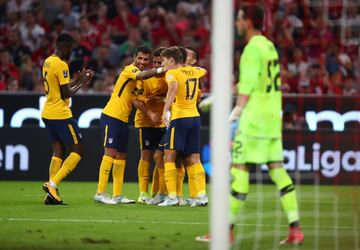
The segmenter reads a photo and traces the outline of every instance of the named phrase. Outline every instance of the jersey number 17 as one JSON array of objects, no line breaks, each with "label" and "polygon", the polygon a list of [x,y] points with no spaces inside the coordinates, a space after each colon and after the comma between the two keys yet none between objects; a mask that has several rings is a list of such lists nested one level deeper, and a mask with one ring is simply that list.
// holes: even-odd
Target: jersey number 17
[{"label": "jersey number 17", "polygon": [[[186,88],[186,100],[192,100],[194,97],[196,92],[198,80],[198,78],[190,78],[185,82]],[[191,91],[191,95],[190,93]],[[194,86],[191,86],[192,85]]]}]

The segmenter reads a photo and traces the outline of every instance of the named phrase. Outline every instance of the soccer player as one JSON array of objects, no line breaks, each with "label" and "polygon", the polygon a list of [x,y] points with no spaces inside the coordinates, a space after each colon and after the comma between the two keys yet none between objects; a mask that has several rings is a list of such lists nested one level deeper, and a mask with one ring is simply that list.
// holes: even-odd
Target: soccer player
[{"label": "soccer player", "polygon": [[[176,191],[179,202],[179,205],[183,206],[184,205],[188,205],[192,206],[203,205],[201,206],[207,205],[207,203],[197,204],[196,201],[196,189],[194,179],[192,174],[188,175],[190,194],[190,198],[185,201],[183,198],[183,183],[185,175],[185,169],[182,163],[182,158],[180,154],[178,154],[176,160]],[[157,205],[162,202],[163,202],[166,196],[167,192],[166,186],[163,188],[164,174],[164,164],[163,160],[164,156],[164,146],[163,148],[165,137],[162,137],[158,148],[155,152],[155,158],[156,164],[158,171],[158,176],[161,189],[158,194],[147,202],[147,204],[152,205]],[[176,46],[181,56],[180,65],[185,66],[188,59],[187,49],[181,46]]]},{"label": "soccer player", "polygon": [[186,48],[185,48],[187,53],[187,57],[186,62],[187,65],[196,66],[196,65],[199,60],[199,55],[198,51],[193,48],[189,47],[188,47]]},{"label": "soccer player", "polygon": [[[149,64],[151,51],[147,46],[138,46],[134,54],[134,59],[133,63],[125,67],[121,73],[117,81],[112,94],[100,117],[100,125],[104,138],[103,142],[104,150],[104,154],[100,166],[98,187],[97,192],[94,197],[94,201],[106,204],[124,204],[135,203],[135,201],[127,198],[122,195],[122,190],[129,131],[128,124],[128,120],[132,109],[132,105],[141,110],[151,118],[155,123],[159,118],[159,116],[147,109],[143,103],[136,98],[143,93],[144,89],[140,80],[147,79],[153,76],[161,74],[166,71],[163,67],[149,70],[145,70]],[[113,196],[112,200],[106,193],[106,188],[111,168],[113,179]]]},{"label": "soccer player", "polygon": [[[203,206],[207,205],[207,201],[206,203],[204,199],[197,200],[197,193],[193,170],[191,167],[186,168],[186,169],[188,177],[189,193],[189,197],[187,200],[187,204],[192,207],[199,206]],[[189,66],[196,67],[196,65],[199,59],[199,53],[194,49],[190,47],[184,48],[186,47],[178,46],[178,49],[179,47],[181,53],[185,60],[182,64],[184,66]],[[202,93],[201,90],[201,81],[202,79],[199,80],[198,88],[198,92],[197,103],[200,101]],[[179,178],[178,177],[178,186],[180,182]],[[206,182],[206,179],[204,178],[203,182]]]},{"label": "soccer player", "polygon": [[[41,115],[49,134],[50,139],[52,143],[53,153],[50,164],[49,171],[49,182],[43,183],[43,189],[47,194],[44,204],[52,204],[56,205],[63,204],[61,197],[59,195],[57,187],[62,180],[71,172],[73,171],[81,159],[83,152],[83,147],[81,143],[82,136],[75,120],[69,107],[69,98],[75,94],[82,86],[89,83],[95,73],[90,70],[82,70],[77,78],[71,81],[69,72],[68,63],[74,43],[73,39],[69,34],[63,33],[56,38],[56,48],[54,54],[50,55],[44,62],[42,70],[42,74],[44,81],[44,89],[46,96],[46,101]],[[64,161],[65,147],[67,145],[71,146],[71,152]]]},{"label": "soccer player", "polygon": [[[287,217],[289,225],[289,233],[287,238],[279,244],[289,243],[298,244],[303,242],[304,237],[300,227],[296,194],[294,185],[287,172],[283,167],[282,144],[281,110],[282,106],[279,56],[273,43],[261,34],[264,16],[263,11],[259,6],[250,5],[241,8],[238,13],[236,24],[238,32],[246,38],[247,44],[242,54],[240,64],[240,80],[238,86],[238,96],[236,105],[230,115],[230,121],[239,119],[239,127],[233,144],[231,173],[232,177],[230,201],[231,228],[232,232],[240,212],[244,207],[249,188],[249,171],[251,166],[266,163],[269,169],[269,175],[279,191],[281,203]],[[209,236],[199,236],[197,240],[206,242],[211,240]]]},{"label": "soccer player", "polygon": [[[164,79],[164,75],[158,75],[143,81],[144,92],[141,97],[144,102],[147,109],[156,114],[158,114],[158,121],[153,122],[149,116],[139,109],[137,109],[134,120],[135,126],[138,130],[139,140],[141,155],[138,165],[138,172],[139,190],[140,194],[137,201],[139,203],[145,203],[149,201],[148,188],[150,172],[150,165],[153,159],[155,150],[157,150],[160,141],[165,132],[165,127],[160,120],[164,104],[163,99],[165,98],[167,91],[167,85]],[[164,171],[163,164],[160,163],[160,171],[157,164],[153,172],[152,191],[152,196],[157,195],[159,191],[162,195],[166,194],[166,188],[163,173]],[[165,50],[163,46],[154,51],[152,60],[153,64],[153,67],[161,67],[162,63],[161,52]],[[160,172],[160,181],[159,178],[159,170]]]},{"label": "soccer player", "polygon": [[172,47],[161,53],[164,60],[163,66],[174,68],[166,72],[165,79],[168,84],[168,90],[164,107],[162,118],[163,123],[168,127],[165,136],[164,146],[165,152],[164,160],[165,170],[165,178],[168,194],[167,198],[158,206],[169,206],[178,205],[179,201],[177,197],[176,182],[176,157],[181,152],[185,167],[192,168],[198,192],[197,194],[199,199],[207,200],[205,188],[205,173],[200,160],[200,116],[197,110],[196,103],[197,100],[199,79],[207,73],[204,69],[192,67],[181,67],[181,55],[178,48]]}]

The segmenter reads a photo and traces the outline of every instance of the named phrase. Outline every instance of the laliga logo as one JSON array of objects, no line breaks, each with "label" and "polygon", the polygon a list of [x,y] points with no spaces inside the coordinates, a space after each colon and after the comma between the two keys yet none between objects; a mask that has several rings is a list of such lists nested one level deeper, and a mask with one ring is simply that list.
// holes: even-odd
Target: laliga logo
[{"label": "laliga logo", "polygon": [[[46,127],[41,118],[41,113],[46,100],[46,96],[40,96],[39,99],[39,109],[33,108],[24,108],[20,109],[13,114],[10,121],[10,127],[14,128],[18,128],[22,127],[24,121],[28,119],[34,119],[39,121],[39,127]],[[83,111],[78,119],[78,124],[80,128],[88,128],[93,120],[100,119],[100,114],[101,116],[102,109],[98,108],[93,108]],[[4,127],[4,110],[0,108],[0,127]],[[70,105],[71,107],[71,100]]]}]

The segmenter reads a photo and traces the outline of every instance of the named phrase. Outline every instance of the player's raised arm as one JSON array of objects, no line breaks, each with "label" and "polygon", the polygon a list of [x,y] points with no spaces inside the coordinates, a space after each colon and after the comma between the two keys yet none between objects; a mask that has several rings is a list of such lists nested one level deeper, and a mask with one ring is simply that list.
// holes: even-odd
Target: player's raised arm
[{"label": "player's raised arm", "polygon": [[68,98],[72,96],[82,87],[90,82],[93,77],[95,73],[94,71],[87,69],[83,69],[80,73],[80,75],[75,79],[68,84],[65,84],[60,86],[61,94],[62,98]]},{"label": "player's raised arm", "polygon": [[136,80],[144,80],[152,77],[157,75],[161,75],[161,74],[166,72],[166,68],[164,67],[160,67],[158,68],[146,70],[139,72],[136,76]]}]

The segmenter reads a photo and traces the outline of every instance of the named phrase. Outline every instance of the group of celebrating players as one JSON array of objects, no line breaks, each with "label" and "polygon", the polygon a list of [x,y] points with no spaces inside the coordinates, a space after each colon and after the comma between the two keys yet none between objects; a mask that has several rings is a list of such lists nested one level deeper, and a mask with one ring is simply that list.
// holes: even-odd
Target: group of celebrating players
[{"label": "group of celebrating players", "polygon": [[[101,114],[100,125],[103,136],[104,154],[100,166],[98,188],[94,200],[106,204],[127,204],[136,202],[122,195],[122,190],[128,140],[128,121],[133,105],[137,108],[134,127],[138,128],[141,156],[138,167],[140,194],[137,202],[163,206],[186,205],[195,206],[208,204],[208,200],[205,190],[205,173],[199,156],[200,140],[200,119],[197,104],[200,93],[200,79],[207,73],[204,69],[194,66],[198,58],[196,51],[180,47],[160,48],[153,52],[153,69],[147,69],[151,56],[150,48],[139,46],[134,55],[134,62],[124,68],[117,81],[109,101]],[[257,5],[243,6],[238,12],[236,26],[240,35],[244,36],[247,42],[241,57],[237,100],[228,120],[239,123],[232,149],[230,207],[230,241],[234,243],[234,228],[245,206],[250,184],[250,170],[254,165],[267,164],[270,177],[279,191],[280,201],[289,224],[289,234],[280,244],[300,244],[305,240],[301,229],[297,198],[294,184],[283,165],[281,119],[281,86],[279,58],[276,48],[261,32],[264,21],[264,11]],[[50,165],[50,181],[45,183],[43,187],[47,194],[45,204],[63,204],[56,186],[76,167],[82,156],[81,134],[69,108],[68,98],[84,85],[88,83],[94,75],[94,71],[83,69],[75,80],[70,81],[68,66],[66,61],[69,59],[73,43],[72,37],[66,34],[62,34],[57,37],[55,53],[45,60],[43,68],[44,85],[47,98],[42,114],[43,119],[53,144],[54,153]],[[182,185],[185,173],[184,165],[188,175],[190,198],[185,201],[182,197]],[[149,170],[152,159],[156,162],[151,191],[153,197],[148,196]],[[111,169],[113,180],[113,193],[112,198],[105,192]],[[207,242],[211,241],[210,234],[196,237],[196,241]],[[65,144],[72,145],[71,153],[64,159]]]},{"label": "group of celebrating players", "polygon": [[[138,131],[141,156],[138,166],[139,192],[138,203],[162,206],[172,206],[179,205],[202,206],[207,205],[206,184],[205,172],[200,160],[200,115],[197,109],[197,103],[201,94],[200,79],[207,74],[207,70],[195,66],[198,59],[198,54],[196,50],[179,46],[167,48],[160,47],[153,52],[147,46],[138,46],[134,54],[134,60],[132,64],[126,66],[120,74],[115,85],[111,96],[100,117],[100,129],[103,136],[104,154],[100,163],[98,188],[93,200],[97,202],[108,204],[129,204],[137,201],[125,197],[122,193],[129,132],[129,118],[133,105],[137,109],[134,122]],[[83,153],[82,136],[69,107],[69,98],[73,95],[83,86],[89,83],[94,75],[93,71],[86,69],[82,70],[77,78],[71,81],[68,66],[68,62],[74,42],[73,38],[68,34],[64,33],[59,35],[56,41],[56,51],[45,60],[43,67],[44,88],[47,99],[42,112],[42,118],[49,133],[54,153],[51,159],[49,170],[49,181],[43,184],[43,188],[46,193],[45,204],[58,205],[64,204],[59,194],[57,186],[77,165],[81,159]],[[185,173],[185,168],[188,176],[189,188],[189,198],[185,200],[182,192]],[[112,197],[105,192],[111,170],[113,182],[113,192]],[[150,194],[149,195],[150,166],[153,159],[155,163]],[[71,153],[65,158],[65,145],[71,146]],[[153,68],[148,70],[151,59]]]}]

